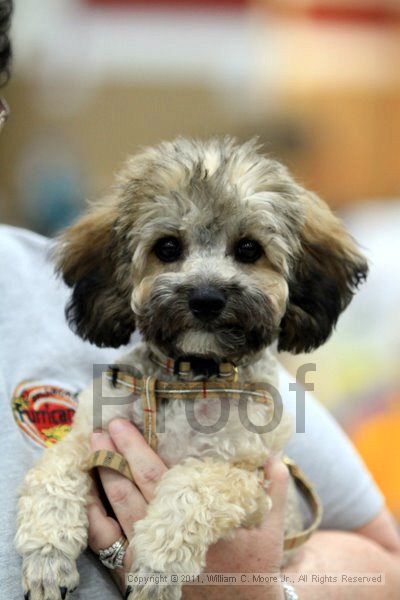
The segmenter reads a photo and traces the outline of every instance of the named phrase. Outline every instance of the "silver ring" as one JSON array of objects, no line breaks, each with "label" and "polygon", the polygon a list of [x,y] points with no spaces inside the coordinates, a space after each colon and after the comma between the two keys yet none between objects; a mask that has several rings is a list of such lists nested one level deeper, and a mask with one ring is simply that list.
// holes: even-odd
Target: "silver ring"
[{"label": "silver ring", "polygon": [[124,558],[128,546],[128,542],[127,537],[123,536],[107,548],[99,551],[99,558],[103,565],[108,568],[112,570],[123,566],[123,562]]},{"label": "silver ring", "polygon": [[284,592],[285,600],[299,600],[299,598],[297,593],[293,586],[284,581],[281,581],[282,586]]}]

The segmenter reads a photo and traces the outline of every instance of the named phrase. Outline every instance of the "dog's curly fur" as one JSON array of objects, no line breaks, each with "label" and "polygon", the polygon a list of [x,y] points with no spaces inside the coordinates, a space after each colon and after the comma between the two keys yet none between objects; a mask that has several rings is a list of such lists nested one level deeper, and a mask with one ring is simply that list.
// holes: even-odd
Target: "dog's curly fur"
[{"label": "dog's curly fur", "polygon": [[[342,225],[322,201],[295,182],[283,165],[260,154],[256,142],[239,145],[229,138],[204,142],[179,139],[146,150],[128,160],[117,178],[113,192],[61,236],[57,258],[59,270],[72,293],[66,316],[81,337],[101,346],[119,346],[128,342],[136,326],[145,340],[121,359],[147,375],[166,376],[150,359],[150,351],[174,357],[194,355],[237,363],[241,380],[265,380],[276,387],[274,347],[295,352],[308,351],[324,343],[367,271],[367,263]],[[264,464],[269,454],[281,452],[290,431],[285,418],[273,431],[259,435],[242,427],[233,399],[226,427],[210,436],[189,428],[183,400],[169,403],[165,410],[165,432],[159,435],[159,454],[171,469],[161,478],[146,517],[136,524],[132,544],[135,558],[134,571],[150,572],[199,573],[204,566],[207,547],[239,526],[257,526],[269,505],[268,497],[258,484],[254,469]],[[72,431],[62,442],[46,451],[36,467],[28,473],[20,497],[16,545],[23,558],[23,583],[32,600],[59,598],[59,587],[75,587],[78,577],[74,561],[87,544],[87,520],[85,508],[91,480],[85,470],[89,452],[88,435],[92,427],[93,388],[83,391]],[[203,288],[216,290],[224,299],[224,306],[212,320],[201,319],[189,308],[192,294]],[[143,428],[142,409],[134,404],[104,407],[103,426],[116,416],[126,417]],[[180,589],[160,586],[160,590],[133,588],[131,598],[179,598]],[[171,261],[163,261],[156,252],[157,244],[167,237],[179,245],[180,253]],[[209,424],[217,422],[220,408],[218,401],[207,399],[200,402],[199,411]],[[258,426],[268,421],[268,408],[249,399],[248,410],[250,421]],[[254,260],[242,261],[236,247],[243,240],[255,240],[259,253]],[[293,503],[288,511],[287,528],[293,527],[297,517]],[[126,394],[106,385],[105,396]]]}]

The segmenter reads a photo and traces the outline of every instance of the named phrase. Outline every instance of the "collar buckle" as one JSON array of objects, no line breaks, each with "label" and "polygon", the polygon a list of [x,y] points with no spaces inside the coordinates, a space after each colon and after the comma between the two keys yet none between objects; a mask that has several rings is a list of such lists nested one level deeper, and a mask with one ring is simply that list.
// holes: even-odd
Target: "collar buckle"
[{"label": "collar buckle", "polygon": [[191,357],[186,357],[175,359],[173,370],[174,374],[183,379],[188,379],[190,376],[195,377],[200,377],[204,380],[207,380],[213,377],[219,378],[230,379],[237,382],[238,374],[238,370],[236,366],[229,362],[225,362],[219,363],[214,360],[195,356]]}]

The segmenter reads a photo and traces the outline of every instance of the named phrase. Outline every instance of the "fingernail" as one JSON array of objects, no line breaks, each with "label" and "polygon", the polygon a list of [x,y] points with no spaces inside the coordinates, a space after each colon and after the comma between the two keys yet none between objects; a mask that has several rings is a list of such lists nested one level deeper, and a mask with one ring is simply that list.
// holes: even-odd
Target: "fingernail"
[{"label": "fingernail", "polygon": [[62,600],[65,600],[68,590],[67,587],[61,587],[60,590],[60,592]]},{"label": "fingernail", "polygon": [[127,600],[129,596],[132,591],[132,587],[130,586],[128,586],[125,593],[124,600]]}]

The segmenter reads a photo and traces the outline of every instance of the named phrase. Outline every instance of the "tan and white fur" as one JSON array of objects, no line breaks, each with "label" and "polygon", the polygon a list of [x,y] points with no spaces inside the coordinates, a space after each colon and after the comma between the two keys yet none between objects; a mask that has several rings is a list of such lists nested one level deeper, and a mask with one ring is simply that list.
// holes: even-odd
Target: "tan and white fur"
[{"label": "tan and white fur", "polygon": [[[127,344],[136,326],[144,339],[117,362],[133,366],[143,374],[167,378],[164,370],[151,359],[151,354],[175,358],[193,356],[238,364],[240,381],[265,381],[277,388],[275,350],[308,351],[324,343],[368,269],[355,244],[325,203],[296,183],[283,165],[260,154],[254,141],[241,145],[229,138],[205,142],[180,139],[147,149],[127,161],[110,196],[91,208],[90,212],[61,235],[57,257],[59,271],[73,292],[66,314],[79,335],[103,347]],[[234,399],[229,404],[229,418],[225,426],[211,435],[189,426],[184,401],[174,399],[165,407],[165,431],[158,434],[158,452],[169,468],[159,482],[145,518],[135,524],[132,542],[134,561],[131,571],[146,573],[201,573],[209,545],[232,535],[236,527],[258,526],[271,504],[265,490],[259,485],[256,468],[262,466],[271,454],[280,454],[291,432],[285,415],[274,430],[260,435],[242,425]],[[23,559],[23,587],[31,600],[58,600],[79,583],[75,562],[88,543],[86,507],[92,481],[87,471],[90,432],[93,428],[93,385],[82,393],[72,429],[63,441],[45,451],[36,466],[27,475],[20,494],[16,546]],[[103,427],[116,416],[127,418],[143,429],[143,417],[139,402],[103,406]],[[180,587],[134,586],[129,598],[180,598]],[[204,424],[215,424],[221,410],[220,401],[205,400],[196,404],[197,419]],[[249,399],[247,409],[250,422],[262,426],[271,419],[270,409]],[[288,503],[286,525],[288,531],[298,524],[297,508],[292,500]],[[126,396],[127,392],[102,382],[103,396]]]}]

